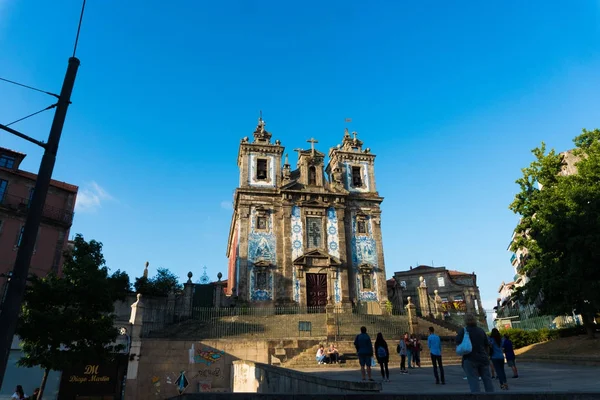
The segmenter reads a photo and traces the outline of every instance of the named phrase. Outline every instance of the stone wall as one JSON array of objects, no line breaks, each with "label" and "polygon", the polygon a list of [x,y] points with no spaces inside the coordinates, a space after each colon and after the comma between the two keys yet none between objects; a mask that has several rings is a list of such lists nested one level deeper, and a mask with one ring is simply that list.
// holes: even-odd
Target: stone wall
[{"label": "stone wall", "polygon": [[367,395],[381,391],[382,387],[380,382],[359,382],[343,381],[323,378],[300,372],[249,361],[241,360],[233,362],[233,375],[232,386],[233,392],[254,393],[301,393],[305,394],[340,393],[363,393]]}]

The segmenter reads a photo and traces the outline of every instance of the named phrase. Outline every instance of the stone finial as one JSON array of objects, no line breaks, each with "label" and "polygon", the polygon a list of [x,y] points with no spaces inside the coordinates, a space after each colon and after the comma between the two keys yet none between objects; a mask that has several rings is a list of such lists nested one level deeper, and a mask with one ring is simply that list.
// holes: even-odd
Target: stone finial
[{"label": "stone finial", "polygon": [[408,304],[412,304],[411,301],[411,296],[408,296],[407,298]]},{"label": "stone finial", "polygon": [[218,280],[221,281],[222,276],[223,276],[221,272],[220,271],[217,275]]},{"label": "stone finial", "polygon": [[426,282],[427,281],[425,281],[423,276],[420,276],[419,279],[420,283],[420,287],[427,287]]},{"label": "stone finial", "polygon": [[136,299],[137,297],[137,302],[140,302],[141,301],[142,295],[141,293],[137,293]]},{"label": "stone finial", "polygon": [[436,295],[438,295],[438,291],[436,288],[434,291],[435,296]]},{"label": "stone finial", "polygon": [[149,262],[147,261],[146,260],[144,272],[143,273],[143,277],[147,279],[148,277],[148,270]]},{"label": "stone finial", "polygon": [[289,165],[289,161],[288,154],[287,152],[285,155],[284,165]]},{"label": "stone finial", "polygon": [[190,271],[189,273],[188,271],[187,277],[188,275],[188,279],[187,283],[192,283],[192,282],[191,278],[193,277],[193,273]]}]

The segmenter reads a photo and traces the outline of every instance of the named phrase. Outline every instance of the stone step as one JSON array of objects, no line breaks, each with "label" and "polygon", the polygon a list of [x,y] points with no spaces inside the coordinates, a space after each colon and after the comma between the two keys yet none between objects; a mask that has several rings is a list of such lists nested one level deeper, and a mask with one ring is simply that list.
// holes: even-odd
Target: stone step
[{"label": "stone step", "polygon": [[[302,362],[294,363],[290,363],[289,365],[285,365],[285,368],[294,369],[324,368],[326,369],[328,368],[332,369],[337,368],[359,368],[359,364],[358,360],[350,360],[347,362],[343,362],[339,364],[318,364],[313,360],[311,361]],[[461,358],[452,358],[454,359],[443,360],[443,365],[461,365]],[[421,363],[421,368],[427,368],[432,366],[430,361],[425,362],[424,359]],[[399,366],[400,360],[393,360],[390,362],[390,366],[397,367]]]}]

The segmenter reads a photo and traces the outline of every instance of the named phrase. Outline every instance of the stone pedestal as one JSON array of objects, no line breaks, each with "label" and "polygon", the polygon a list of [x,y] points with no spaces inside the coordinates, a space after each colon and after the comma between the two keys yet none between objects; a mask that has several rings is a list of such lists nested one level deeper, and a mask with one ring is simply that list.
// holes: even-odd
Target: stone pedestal
[{"label": "stone pedestal", "polygon": [[430,314],[430,309],[431,305],[428,301],[428,291],[427,287],[419,287],[418,289],[418,293],[419,309],[421,313],[422,316],[429,316]]},{"label": "stone pedestal", "polygon": [[141,299],[142,295],[137,293],[137,301],[131,305],[131,312],[130,316],[131,332],[130,338],[131,342],[130,347],[130,359],[127,370],[127,377],[125,393],[126,399],[136,399],[137,378],[141,347],[141,339],[143,327],[143,317],[145,307]]},{"label": "stone pedestal", "polygon": [[335,316],[336,318],[335,311],[335,307],[333,304],[329,304],[325,307],[326,311],[326,316],[327,338],[328,341],[334,341],[336,336],[336,325]]},{"label": "stone pedestal", "polygon": [[416,313],[416,306],[412,303],[411,298],[412,297],[408,297],[408,303],[406,306],[407,314],[409,322],[409,328],[410,334],[416,333],[417,329],[418,321]]}]

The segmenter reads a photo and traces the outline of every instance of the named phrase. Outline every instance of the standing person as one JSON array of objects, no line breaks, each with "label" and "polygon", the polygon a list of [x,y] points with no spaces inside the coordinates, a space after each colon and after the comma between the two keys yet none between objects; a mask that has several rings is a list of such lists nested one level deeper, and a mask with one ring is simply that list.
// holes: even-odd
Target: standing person
[{"label": "standing person", "polygon": [[389,351],[387,343],[383,338],[382,333],[378,333],[376,338],[375,345],[375,352],[377,360],[380,366],[382,378],[385,383],[385,381],[389,382],[389,370],[388,366],[389,360]]},{"label": "standing person", "polygon": [[518,371],[516,365],[516,357],[515,355],[512,341],[510,339],[508,334],[504,334],[504,337],[502,346],[506,357],[507,365],[512,369],[513,373],[513,378],[518,378]]},{"label": "standing person", "polygon": [[355,337],[354,345],[357,351],[359,362],[361,369],[362,380],[365,381],[365,366],[369,381],[373,381],[371,371],[371,366],[373,355],[373,346],[370,337],[367,333],[367,328],[363,326],[360,329],[361,333]]},{"label": "standing person", "polygon": [[421,359],[420,357],[422,349],[423,351],[422,345],[417,335],[413,334],[414,347],[413,350],[413,363],[416,367],[421,368]]},{"label": "standing person", "polygon": [[502,338],[497,328],[493,328],[491,334],[491,359],[495,370],[499,380],[501,390],[508,390],[507,380],[504,368],[504,355],[502,345]]},{"label": "standing person", "polygon": [[412,364],[413,359],[414,343],[414,338],[413,340],[414,333],[406,338],[407,352],[408,365],[408,369],[412,369],[414,368]]},{"label": "standing person", "polygon": [[401,363],[400,365],[401,369],[400,373],[408,373],[405,362],[406,362],[407,350],[408,333],[405,333],[404,337],[400,339],[399,343],[397,347],[397,352],[399,355],[401,359]]},{"label": "standing person", "polygon": [[11,399],[19,399],[17,400],[25,399],[27,398],[21,385],[17,385],[15,389],[15,393],[11,396]]},{"label": "standing person", "polygon": [[472,346],[472,351],[462,356],[462,364],[471,392],[476,393],[480,393],[479,376],[483,382],[486,392],[493,392],[494,390],[489,368],[489,357],[488,355],[489,343],[487,335],[483,329],[477,326],[477,321],[474,315],[468,313],[465,317],[465,326],[458,334],[456,338],[456,344],[460,345],[463,341],[465,335],[465,331],[468,332]]},{"label": "standing person", "polygon": [[[430,353],[433,368],[434,376],[436,380],[436,384],[440,384],[440,377],[441,379],[441,384],[444,385],[445,381],[444,371],[442,363],[442,357],[441,340],[439,336],[434,333],[434,328],[429,326],[429,334],[427,342]],[[439,376],[438,373],[438,366],[439,368]]]},{"label": "standing person", "polygon": [[33,393],[32,396],[29,397],[29,400],[38,400],[39,392],[40,392],[40,388],[36,388]]}]

